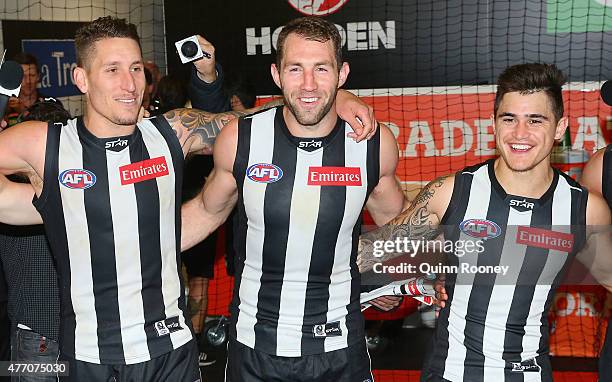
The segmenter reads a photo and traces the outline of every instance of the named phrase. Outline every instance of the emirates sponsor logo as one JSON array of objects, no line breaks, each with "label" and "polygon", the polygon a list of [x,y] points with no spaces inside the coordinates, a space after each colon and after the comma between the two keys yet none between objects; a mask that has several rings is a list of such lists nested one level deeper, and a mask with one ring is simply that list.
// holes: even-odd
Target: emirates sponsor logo
[{"label": "emirates sponsor logo", "polygon": [[168,165],[164,156],[142,161],[123,166],[119,168],[120,173],[121,185],[127,185],[132,184],[164,176],[169,175]]},{"label": "emirates sponsor logo", "polygon": [[302,14],[312,16],[312,15],[321,16],[325,16],[338,11],[342,7],[349,1],[347,0],[288,0],[289,4]]},{"label": "emirates sponsor logo", "polygon": [[308,181],[307,185],[318,186],[362,186],[361,171],[360,167],[309,167]]},{"label": "emirates sponsor logo", "polygon": [[574,244],[574,234],[560,232],[538,228],[519,226],[518,228],[516,241],[517,243],[540,248],[556,250],[568,253],[572,251]]}]

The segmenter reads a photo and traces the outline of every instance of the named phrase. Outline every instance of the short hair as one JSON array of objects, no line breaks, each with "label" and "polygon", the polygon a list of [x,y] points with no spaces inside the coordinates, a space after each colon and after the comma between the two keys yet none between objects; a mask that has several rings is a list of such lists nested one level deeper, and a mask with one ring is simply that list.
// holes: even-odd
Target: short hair
[{"label": "short hair", "polygon": [[64,122],[71,118],[70,113],[65,109],[60,101],[52,97],[48,97],[38,101],[33,104],[22,113],[19,118],[20,122],[25,121],[40,121],[56,123],[59,122]]},{"label": "short hair", "polygon": [[338,30],[334,24],[322,18],[311,16],[309,17],[303,17],[292,20],[284,26],[279,35],[277,42],[276,65],[280,68],[283,55],[284,45],[287,38],[290,34],[296,34],[308,40],[312,40],[323,43],[331,40],[334,48],[338,69],[339,71],[343,61],[342,54],[342,42]]},{"label": "short hair", "polygon": [[109,38],[129,38],[137,42],[139,48],[141,48],[139,36],[135,25],[131,23],[127,23],[125,19],[116,18],[109,16],[105,16],[97,19],[79,28],[76,33],[75,40],[77,63],[78,67],[86,67],[88,59],[94,48],[95,43],[101,40]]},{"label": "short hair", "polygon": [[530,94],[542,91],[548,95],[554,115],[558,122],[563,116],[564,108],[562,94],[562,86],[567,82],[567,77],[554,64],[532,63],[511,66],[504,70],[498,78],[496,95],[494,107],[494,115],[497,116],[497,112],[502,99],[505,94],[511,92],[518,92],[523,95]]},{"label": "short hair", "polygon": [[38,61],[36,57],[31,54],[23,52],[21,52],[16,54],[13,58],[13,60],[19,64],[24,65],[34,65],[37,69],[38,72]]}]

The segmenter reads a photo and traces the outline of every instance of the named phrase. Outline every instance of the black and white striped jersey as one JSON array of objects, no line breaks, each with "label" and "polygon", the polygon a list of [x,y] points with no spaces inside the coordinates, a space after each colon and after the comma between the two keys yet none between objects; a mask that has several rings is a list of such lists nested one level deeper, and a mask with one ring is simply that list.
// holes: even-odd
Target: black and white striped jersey
[{"label": "black and white striped jersey", "polygon": [[166,120],[160,117],[141,121],[132,135],[109,139],[99,139],[87,130],[81,118],[70,120],[64,125],[51,123],[48,128],[43,191],[35,205],[42,215],[56,264],[59,277],[61,309],[60,342],[62,352],[81,361],[102,364],[133,364],[149,360],[179,347],[193,338],[185,316],[185,298],[179,271],[180,263],[180,203],[183,157],[179,142]]},{"label": "black and white striped jersey", "polygon": [[[535,199],[507,194],[497,180],[494,171],[494,159],[463,170],[456,174],[452,198],[442,221],[446,230],[445,237],[456,243],[479,240],[482,245],[480,249],[467,251],[460,256],[448,255],[448,263],[457,267],[458,271],[447,275],[448,303],[441,311],[434,339],[434,346],[426,367],[427,372],[452,381],[552,381],[552,373],[548,356],[549,342],[547,314],[557,288],[569,263],[584,243],[585,233],[587,191],[576,182],[555,169],[552,184],[540,199]],[[506,274],[498,270],[508,266]]]},{"label": "black and white striped jersey", "polygon": [[285,123],[281,106],[239,120],[237,153],[233,171],[239,191],[236,231],[236,279],[231,311],[232,324],[231,335],[244,345],[274,355],[291,357],[328,352],[349,346],[364,339],[364,323],[359,304],[360,280],[356,259],[361,222],[361,213],[369,194],[378,183],[379,171],[380,132],[369,142],[356,143],[345,136],[351,127],[339,119],[334,129],[327,137],[317,140],[299,139],[291,135]]}]

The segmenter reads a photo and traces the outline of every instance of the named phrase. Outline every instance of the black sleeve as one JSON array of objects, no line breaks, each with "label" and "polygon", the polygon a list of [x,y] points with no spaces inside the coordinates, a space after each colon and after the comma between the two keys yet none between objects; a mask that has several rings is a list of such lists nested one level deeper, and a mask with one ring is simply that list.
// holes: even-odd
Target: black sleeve
[{"label": "black sleeve", "polygon": [[225,112],[231,110],[231,105],[229,97],[225,93],[223,89],[224,76],[221,65],[216,62],[217,79],[210,84],[203,81],[198,77],[195,67],[192,65],[191,73],[188,88],[188,93],[193,107],[207,112],[216,113]]}]

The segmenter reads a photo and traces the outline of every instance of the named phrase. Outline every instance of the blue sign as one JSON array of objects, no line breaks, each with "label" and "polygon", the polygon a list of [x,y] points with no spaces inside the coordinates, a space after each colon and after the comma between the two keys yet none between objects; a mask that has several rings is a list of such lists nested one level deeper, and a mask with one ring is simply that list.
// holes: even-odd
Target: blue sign
[{"label": "blue sign", "polygon": [[62,97],[82,94],[73,83],[72,72],[76,65],[76,53],[74,40],[51,40],[33,39],[31,40],[22,40],[22,51],[31,54],[37,58],[39,62],[40,76],[40,85],[39,89],[42,94],[46,96],[57,97]]}]

